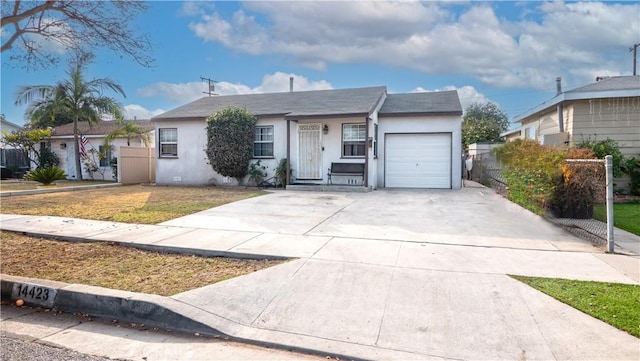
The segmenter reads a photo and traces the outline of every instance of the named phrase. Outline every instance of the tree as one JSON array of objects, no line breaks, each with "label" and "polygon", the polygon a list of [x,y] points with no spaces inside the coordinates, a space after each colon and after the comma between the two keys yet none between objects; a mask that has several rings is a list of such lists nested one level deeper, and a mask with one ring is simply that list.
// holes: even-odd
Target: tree
[{"label": "tree", "polygon": [[149,130],[132,121],[119,121],[119,127],[113,131],[108,134],[105,138],[104,145],[107,146],[116,138],[126,138],[127,142],[127,146],[130,146],[130,140],[134,138],[139,138],[147,148],[150,140]]},{"label": "tree", "polygon": [[206,153],[213,170],[224,176],[233,177],[237,179],[239,183],[247,175],[249,163],[253,156],[253,146],[255,130],[255,125],[257,121],[256,117],[245,109],[235,108],[231,107],[223,110],[209,117],[207,121],[207,146]]},{"label": "tree", "polygon": [[55,154],[46,148],[40,149],[40,144],[41,142],[50,138],[52,134],[51,129],[32,129],[26,128],[10,132],[12,133],[3,132],[2,136],[4,143],[16,149],[21,149],[28,159],[29,164],[34,164],[38,168],[53,166],[57,166],[59,162]]},{"label": "tree", "polygon": [[462,137],[464,149],[467,149],[469,145],[478,142],[496,142],[500,140],[500,133],[506,131],[510,125],[507,115],[495,104],[490,102],[485,104],[475,103],[467,108],[463,117],[462,128]]},{"label": "tree", "polygon": [[29,118],[40,117],[49,117],[53,119],[58,116],[62,116],[72,119],[74,136],[76,172],[78,179],[82,181],[82,172],[79,153],[79,142],[78,121],[87,121],[90,125],[98,122],[103,115],[110,115],[118,119],[122,119],[122,114],[119,103],[113,98],[102,95],[104,90],[110,90],[125,96],[123,89],[119,84],[108,78],[102,78],[86,81],[83,75],[84,68],[91,57],[86,55],[77,59],[71,66],[67,74],[69,78],[59,82],[52,86],[45,85],[29,86],[20,87],[16,99],[16,105],[30,104],[25,112]]},{"label": "tree", "polygon": [[6,56],[5,52],[11,50],[8,59],[29,69],[54,65],[60,60],[60,55],[69,50],[77,54],[84,54],[95,48],[106,47],[118,54],[129,56],[143,66],[150,66],[154,59],[150,57],[151,45],[146,34],[136,35],[137,31],[133,25],[135,17],[147,9],[146,3],[138,1],[90,1],[70,0],[18,1],[2,1],[1,12],[2,40],[1,53]]}]

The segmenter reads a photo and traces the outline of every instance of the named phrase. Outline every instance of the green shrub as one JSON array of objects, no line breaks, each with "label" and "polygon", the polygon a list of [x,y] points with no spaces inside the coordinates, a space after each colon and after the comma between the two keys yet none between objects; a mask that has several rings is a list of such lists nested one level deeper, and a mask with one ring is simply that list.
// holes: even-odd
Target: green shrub
[{"label": "green shrub", "polygon": [[267,166],[262,166],[260,160],[257,161],[257,162],[250,164],[248,172],[249,180],[252,183],[256,186],[258,186],[263,180],[267,175],[266,170]]},{"label": "green shrub", "polygon": [[[288,183],[287,178],[287,158],[282,158],[279,162],[277,167],[275,170],[275,174],[278,180],[277,185],[285,188]],[[293,169],[289,169],[291,175],[292,170]]]},{"label": "green shrub", "polygon": [[546,146],[540,144],[534,140],[516,140],[495,149],[498,158],[502,164],[502,172],[508,186],[508,199],[538,214],[544,214],[550,211],[557,217],[570,218],[590,218],[593,213],[593,208],[597,186],[601,183],[604,170],[601,164],[585,163],[567,163],[564,159],[595,159],[594,151],[586,148],[570,148]]},{"label": "green shrub", "polygon": [[640,195],[640,159],[633,157],[628,157],[624,162],[622,168],[623,172],[630,176],[630,195]]},{"label": "green shrub", "polygon": [[503,167],[503,176],[507,180],[508,190],[508,198],[514,202],[538,214],[544,214],[549,207],[554,194],[556,182],[561,173],[561,166],[564,161],[565,149],[540,145],[536,140],[523,140],[519,139],[499,147],[494,150]]},{"label": "green shrub", "polygon": [[47,148],[43,148],[40,152],[39,161],[37,168],[43,168],[56,167],[58,166],[60,162],[58,157],[50,148],[46,147]]},{"label": "green shrub", "polygon": [[576,148],[590,148],[598,159],[604,159],[606,155],[611,155],[613,164],[613,173],[614,177],[620,177],[623,173],[623,165],[625,161],[625,157],[620,150],[619,144],[615,141],[609,138],[599,141],[588,139],[576,144]]},{"label": "green shrub", "polygon": [[209,117],[207,121],[207,146],[206,153],[213,170],[222,175],[236,178],[240,183],[248,172],[249,163],[253,157],[253,146],[255,130],[255,125],[258,119],[245,109],[235,108],[231,107],[223,110]]},{"label": "green shrub", "polygon": [[30,171],[25,174],[25,179],[38,182],[44,185],[48,185],[58,180],[63,180],[67,177],[65,173],[62,169],[54,167],[48,167],[44,168],[40,168]]}]

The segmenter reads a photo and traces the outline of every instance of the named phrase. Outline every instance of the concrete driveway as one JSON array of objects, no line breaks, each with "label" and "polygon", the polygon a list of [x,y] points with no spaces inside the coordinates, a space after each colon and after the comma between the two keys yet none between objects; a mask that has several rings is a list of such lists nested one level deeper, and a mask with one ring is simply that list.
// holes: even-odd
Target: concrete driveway
[{"label": "concrete driveway", "polygon": [[370,193],[313,193],[284,191],[245,200],[167,222],[162,225],[200,228],[251,235],[233,247],[239,251],[257,249],[283,255],[299,252],[303,258],[266,270],[174,296],[176,300],[192,305],[241,326],[234,336],[373,359],[640,359],[640,340],[540,293],[507,276],[511,274],[634,283],[640,279],[640,258],[633,256],[609,255],[502,198],[488,189],[477,187],[457,191],[381,190]]}]

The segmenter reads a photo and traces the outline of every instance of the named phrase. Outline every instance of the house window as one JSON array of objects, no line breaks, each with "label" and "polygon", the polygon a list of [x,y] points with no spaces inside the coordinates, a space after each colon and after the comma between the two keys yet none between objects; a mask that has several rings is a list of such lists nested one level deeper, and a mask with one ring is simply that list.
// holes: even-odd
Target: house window
[{"label": "house window", "polygon": [[106,167],[110,166],[110,162],[112,157],[112,147],[110,146],[106,147],[101,145],[100,147],[99,145],[99,153],[100,157],[99,164],[100,167]]},{"label": "house window", "polygon": [[274,131],[273,126],[259,126],[255,128],[254,147],[254,158],[271,158],[274,154],[273,149],[274,135]]},{"label": "house window", "polygon": [[160,157],[177,157],[177,128],[160,128],[159,131]]},{"label": "house window", "polygon": [[366,124],[343,124],[343,133],[342,140],[343,146],[342,157],[365,157],[366,135]]}]

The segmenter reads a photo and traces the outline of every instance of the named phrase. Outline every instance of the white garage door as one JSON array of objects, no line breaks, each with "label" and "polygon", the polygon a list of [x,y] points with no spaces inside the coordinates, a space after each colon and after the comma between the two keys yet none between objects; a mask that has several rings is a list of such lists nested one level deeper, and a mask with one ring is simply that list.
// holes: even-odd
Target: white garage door
[{"label": "white garage door", "polygon": [[386,134],[385,141],[385,187],[414,188],[451,188],[451,169],[452,165],[451,158],[452,147],[450,133],[421,133],[419,134]]}]

